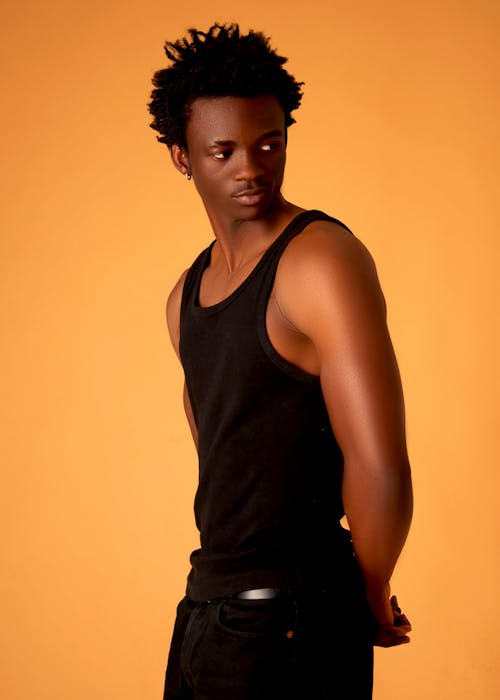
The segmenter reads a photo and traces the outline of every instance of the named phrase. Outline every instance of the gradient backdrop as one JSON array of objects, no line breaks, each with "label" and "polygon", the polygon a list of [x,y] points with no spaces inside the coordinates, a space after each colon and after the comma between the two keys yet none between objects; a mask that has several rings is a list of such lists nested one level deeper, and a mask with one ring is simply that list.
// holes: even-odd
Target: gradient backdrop
[{"label": "gradient backdrop", "polygon": [[168,340],[163,311],[168,290],[212,235],[193,187],[171,168],[167,150],[155,141],[146,110],[152,72],[163,65],[162,41],[183,35],[189,25],[205,29],[214,21],[238,20],[244,29],[264,29],[280,52],[290,56],[289,69],[306,83],[303,105],[291,130],[285,196],[305,207],[322,208],[345,221],[373,252],[388,303],[390,326],[405,386],[409,443],[416,497],[414,526],[394,578],[394,589],[415,627],[411,646],[378,651],[374,700],[493,700],[499,691],[498,648],[498,317],[499,141],[499,52],[500,6],[496,0],[318,1],[275,4],[257,0],[240,10],[229,0],[168,2],[156,0],[28,0],[4,5],[1,30],[2,210],[0,263],[2,484],[1,489],[1,698],[9,700],[159,700],[175,605],[184,590],[188,554],[197,542],[192,513],[197,464],[180,404],[181,374]]}]

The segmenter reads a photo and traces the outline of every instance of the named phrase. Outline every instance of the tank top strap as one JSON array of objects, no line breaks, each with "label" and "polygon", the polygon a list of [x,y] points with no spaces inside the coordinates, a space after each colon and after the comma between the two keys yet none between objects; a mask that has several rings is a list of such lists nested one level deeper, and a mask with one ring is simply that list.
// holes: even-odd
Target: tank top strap
[{"label": "tank top strap", "polygon": [[210,245],[199,254],[189,269],[184,283],[181,304],[181,321],[185,310],[190,303],[191,307],[197,300],[195,298],[200,285],[202,275],[208,264],[212,249],[215,242],[214,240]]},{"label": "tank top strap", "polygon": [[281,257],[285,249],[293,238],[303,231],[305,227],[314,221],[321,220],[329,221],[338,224],[352,234],[352,231],[341,221],[319,210],[308,210],[301,213],[293,219],[286,227],[282,233],[274,242],[266,252],[264,256],[265,260],[263,275],[260,281],[259,307],[262,315],[264,307],[266,307],[269,295],[273,286],[277,268]]},{"label": "tank top strap", "polygon": [[280,236],[275,240],[269,251],[273,253],[273,259],[276,254],[279,260],[282,253],[290,241],[304,229],[308,225],[314,221],[319,220],[327,220],[339,224],[352,234],[344,223],[319,210],[307,210],[296,216],[286,227]]}]

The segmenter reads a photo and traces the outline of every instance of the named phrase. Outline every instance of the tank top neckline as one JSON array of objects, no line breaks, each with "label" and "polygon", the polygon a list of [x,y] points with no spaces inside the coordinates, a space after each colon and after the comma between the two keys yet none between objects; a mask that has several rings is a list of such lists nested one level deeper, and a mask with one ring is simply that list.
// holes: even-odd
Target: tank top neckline
[{"label": "tank top neckline", "polygon": [[316,210],[306,210],[296,215],[285,227],[283,230],[265,251],[252,270],[236,288],[226,297],[215,304],[207,306],[200,306],[199,297],[202,277],[204,272],[210,264],[211,258],[211,252],[216,241],[214,240],[205,251],[203,261],[196,280],[196,286],[194,292],[194,301],[193,306],[196,313],[207,315],[221,311],[234,301],[246,288],[263,267],[284,238],[289,234],[302,219],[312,214],[323,213]]}]

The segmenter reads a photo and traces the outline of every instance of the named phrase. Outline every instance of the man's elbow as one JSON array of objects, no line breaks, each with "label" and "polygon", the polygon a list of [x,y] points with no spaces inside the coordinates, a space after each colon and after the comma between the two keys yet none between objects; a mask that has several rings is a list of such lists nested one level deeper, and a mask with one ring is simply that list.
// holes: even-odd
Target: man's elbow
[{"label": "man's elbow", "polygon": [[392,510],[396,509],[403,519],[410,521],[413,510],[413,492],[410,462],[406,458],[395,460],[379,460],[372,462],[353,461],[346,459],[344,465],[344,482],[343,487],[344,495],[356,502],[371,502]]}]

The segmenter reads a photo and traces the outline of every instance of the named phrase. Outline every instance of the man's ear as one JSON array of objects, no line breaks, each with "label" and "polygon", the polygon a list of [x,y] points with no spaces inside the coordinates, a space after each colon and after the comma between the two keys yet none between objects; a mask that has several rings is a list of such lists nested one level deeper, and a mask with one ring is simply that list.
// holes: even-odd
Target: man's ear
[{"label": "man's ear", "polygon": [[189,160],[186,149],[183,148],[176,144],[173,144],[170,149],[170,153],[172,161],[177,170],[182,174],[187,177],[191,178],[191,171],[189,163]]}]

